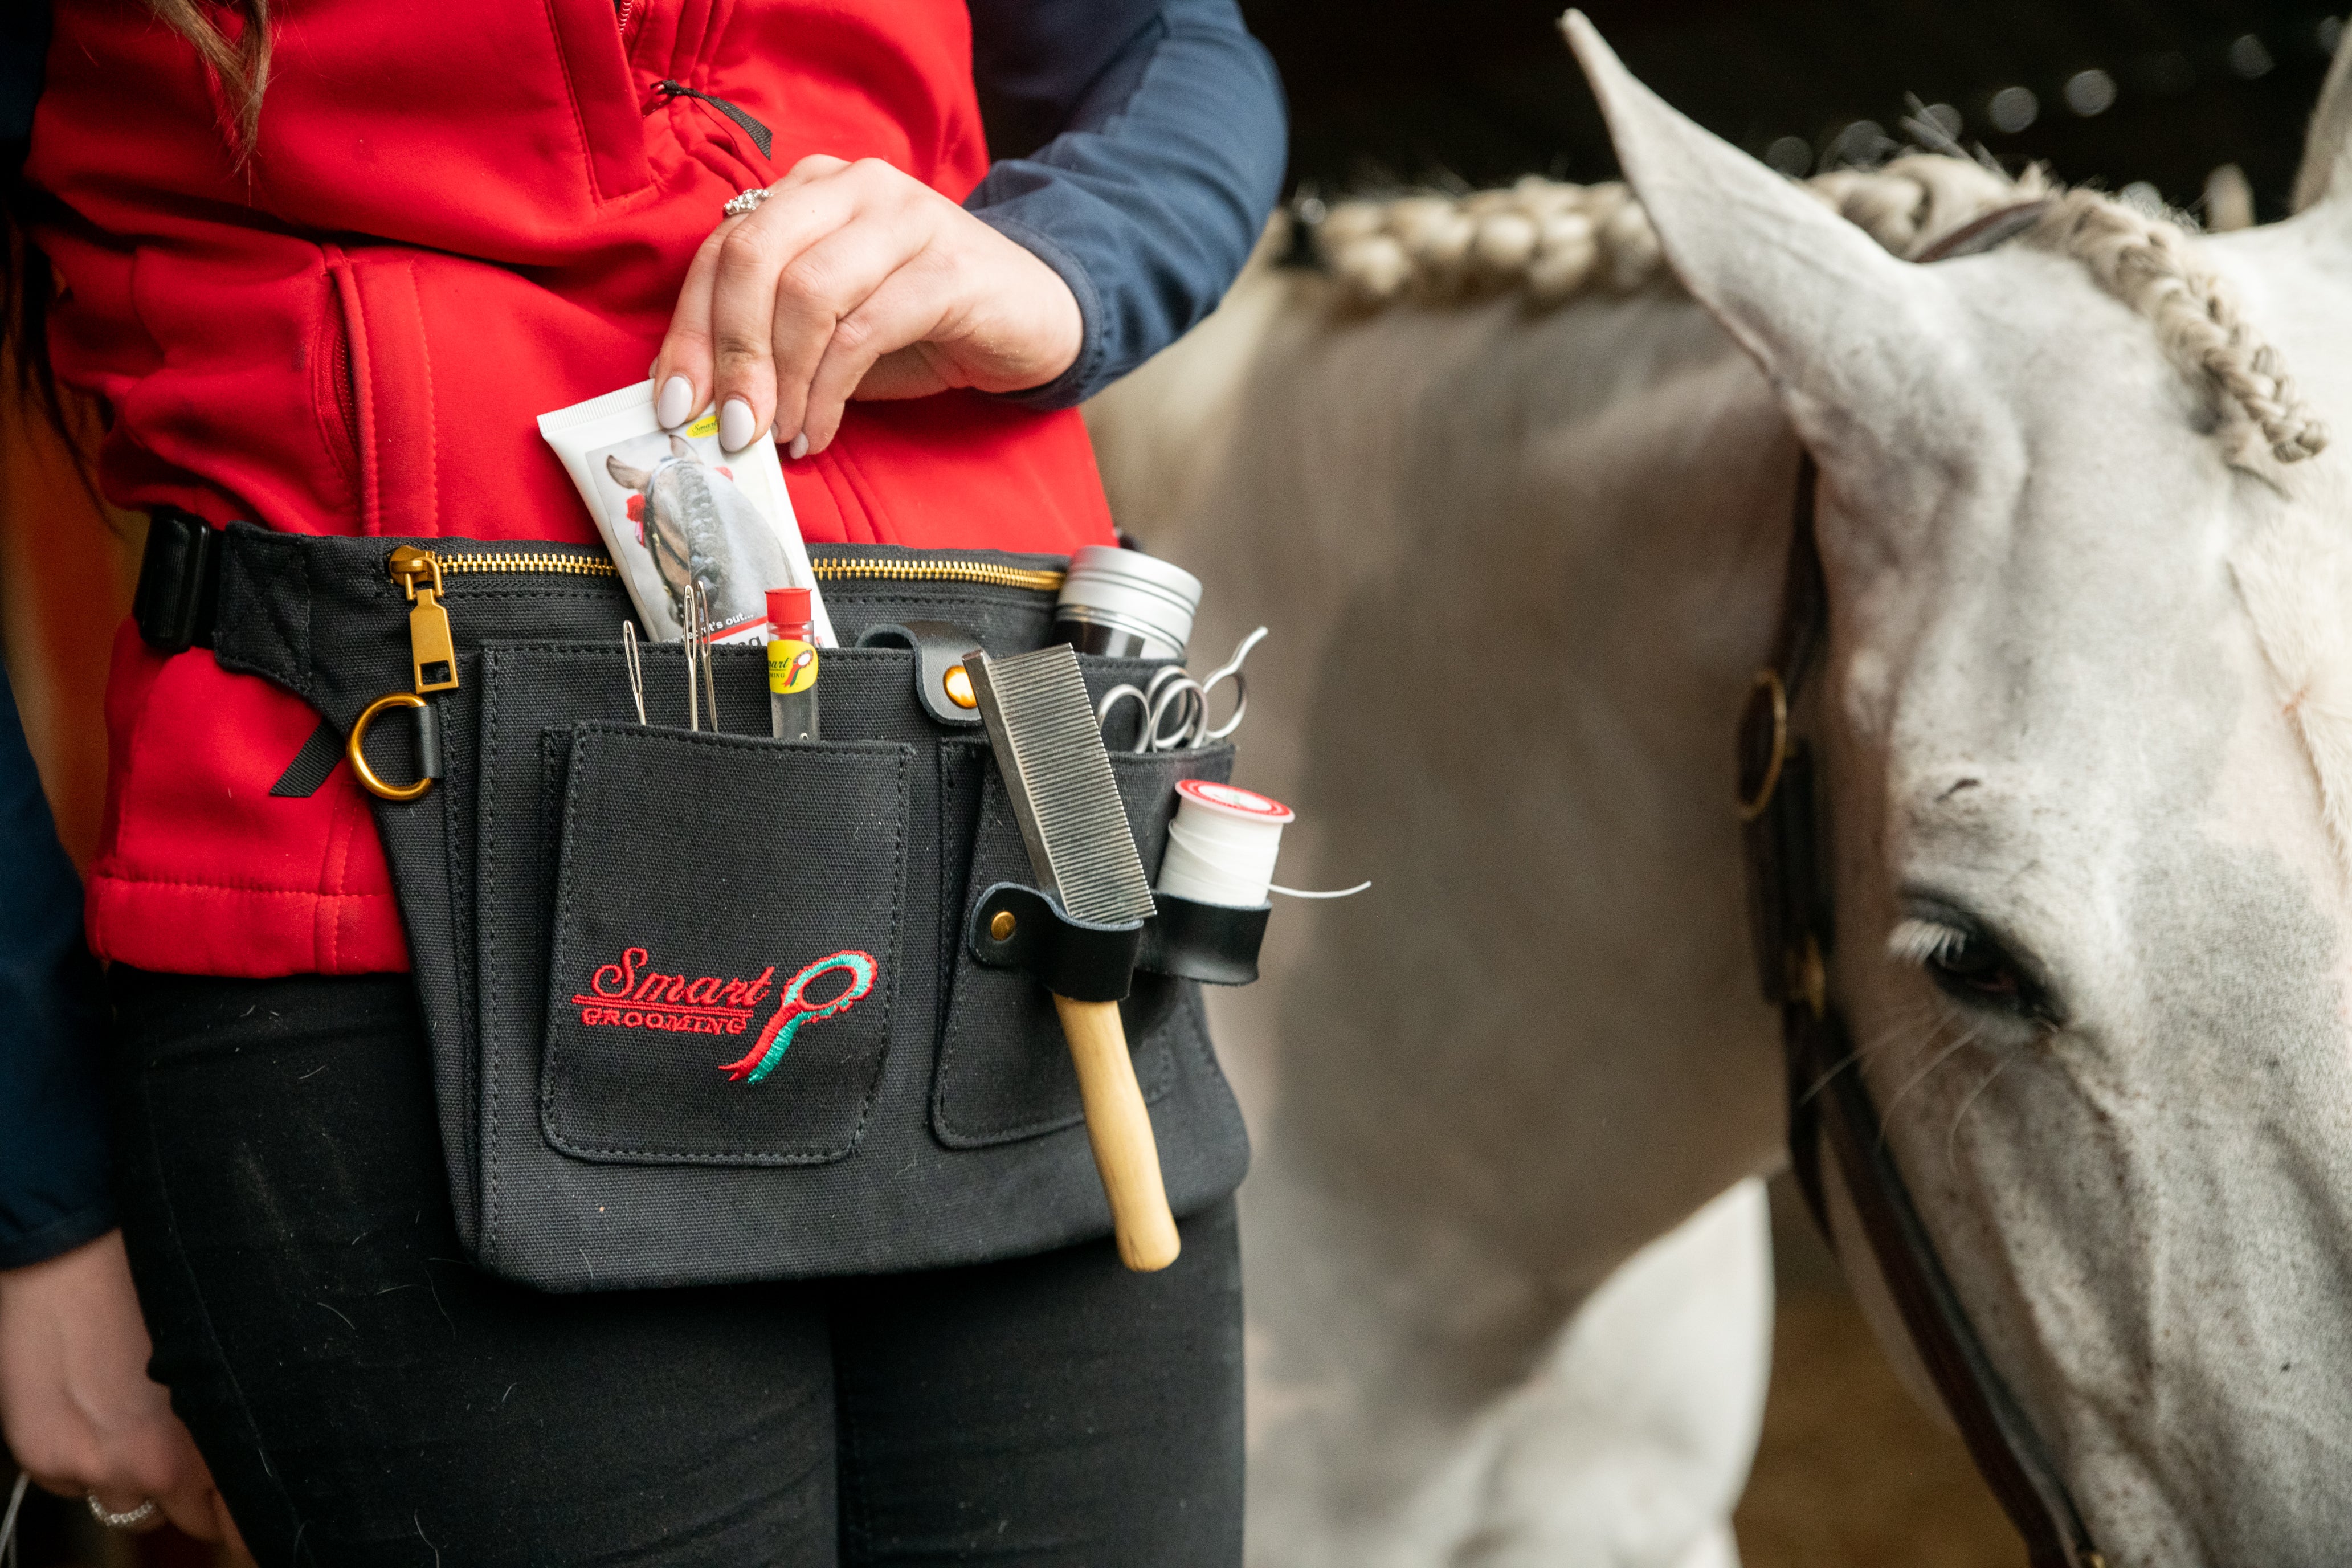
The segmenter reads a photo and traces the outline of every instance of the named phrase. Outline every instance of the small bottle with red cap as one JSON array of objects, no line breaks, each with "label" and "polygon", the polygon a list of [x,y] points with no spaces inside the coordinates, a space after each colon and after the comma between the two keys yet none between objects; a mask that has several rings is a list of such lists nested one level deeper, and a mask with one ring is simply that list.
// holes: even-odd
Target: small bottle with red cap
[{"label": "small bottle with red cap", "polygon": [[814,741],[820,739],[818,695],[819,659],[811,602],[812,591],[806,588],[781,588],[767,591],[769,629],[767,665],[772,703],[772,735],[782,741]]}]

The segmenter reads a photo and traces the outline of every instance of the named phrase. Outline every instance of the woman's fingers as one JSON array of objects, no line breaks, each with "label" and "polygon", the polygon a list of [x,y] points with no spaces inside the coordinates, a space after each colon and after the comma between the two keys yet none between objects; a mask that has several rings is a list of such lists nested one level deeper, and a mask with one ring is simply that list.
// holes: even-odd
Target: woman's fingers
[{"label": "woman's fingers", "polygon": [[801,159],[781,178],[768,188],[772,191],[782,191],[839,173],[852,166],[848,160],[827,154],[811,154]]},{"label": "woman's fingers", "polygon": [[185,1428],[173,1419],[168,1432],[156,1435],[164,1449],[156,1458],[164,1468],[152,1479],[150,1493],[171,1521],[184,1532],[198,1539],[215,1542],[234,1537],[233,1523],[224,1531],[228,1511],[220,1499],[210,1472]]},{"label": "woman's fingers", "polygon": [[[870,222],[864,206],[876,195],[877,182],[865,165],[851,165],[781,190],[721,239],[710,313],[714,360],[713,400],[719,409],[721,447],[736,450],[780,421],[775,343],[826,310],[850,279],[791,272],[810,249],[844,228]],[[803,382],[791,387],[790,427],[797,430]]]},{"label": "woman's fingers", "polygon": [[805,436],[809,450],[823,450],[838,426],[842,405],[866,370],[882,354],[919,341],[939,325],[942,309],[941,290],[916,280],[939,271],[921,223],[854,224],[810,247],[781,278],[775,303],[774,373],[777,388],[775,431],[781,443]]},{"label": "woman's fingers", "polygon": [[[933,335],[940,324],[947,296],[938,274],[943,269],[935,252],[923,251],[898,267],[834,325],[810,377],[806,395],[806,416],[799,432],[806,436],[811,451],[824,451],[837,432],[845,404],[858,391],[878,362],[898,351],[910,350]],[[930,363],[919,356],[913,364],[894,361],[894,371],[911,376],[920,385],[920,370]],[[962,383],[934,373],[923,392],[940,391]]]},{"label": "woman's fingers", "polygon": [[158,1510],[138,1528],[152,1528],[167,1517],[192,1533],[218,1540],[222,1515],[210,1474],[186,1429],[172,1412],[167,1392],[145,1375],[152,1347],[139,1309],[120,1234],[112,1232],[54,1259],[0,1273],[0,1423],[9,1446],[44,1488],[74,1499],[91,1494],[111,1513],[131,1513],[152,1500]]},{"label": "woman's fingers", "polygon": [[[727,238],[747,221],[744,217],[724,217],[705,239],[690,263],[660,352],[649,372],[655,382],[656,419],[665,429],[676,429],[713,405],[716,354],[713,329],[714,297]],[[793,191],[850,167],[845,160],[825,155],[804,157],[769,188],[772,204],[780,194]]]},{"label": "woman's fingers", "polygon": [[728,219],[702,242],[691,262],[674,310],[672,322],[651,372],[655,380],[656,418],[664,428],[673,429],[688,422],[708,405],[713,366],[711,331],[712,289],[723,239],[740,219]]},{"label": "woman's fingers", "polygon": [[1048,383],[1076,359],[1085,322],[1070,287],[1043,260],[919,182],[880,162],[810,158],[794,166],[755,213],[719,226],[694,258],[656,370],[656,413],[671,429],[705,409],[717,408],[721,446],[738,451],[772,428],[795,457],[831,442],[849,398],[916,396],[959,385],[1000,392]]}]

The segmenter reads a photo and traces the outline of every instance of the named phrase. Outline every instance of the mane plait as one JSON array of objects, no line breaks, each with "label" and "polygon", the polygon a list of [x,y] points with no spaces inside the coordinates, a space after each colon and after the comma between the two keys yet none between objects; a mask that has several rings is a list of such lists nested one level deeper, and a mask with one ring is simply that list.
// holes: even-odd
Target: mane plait
[{"label": "mane plait", "polygon": [[2093,191],[2080,189],[2055,194],[2047,215],[2027,235],[2029,242],[2083,261],[2101,287],[2152,322],[2167,356],[2206,384],[2217,402],[2261,434],[2276,461],[2289,464],[2318,454],[2330,438],[2326,426],[2297,395],[2280,353],[2246,321],[2227,282],[2200,260],[2192,237],[2175,221]]},{"label": "mane plait", "polygon": [[[1645,210],[1621,182],[1580,185],[1529,176],[1510,186],[1458,196],[1430,194],[1337,203],[1315,230],[1317,249],[1354,303],[1373,308],[1407,298],[1448,299],[1517,289],[1544,305],[1559,304],[1596,287],[1625,291],[1639,288],[1660,271],[1664,256]],[[2042,195],[2049,189],[2037,169],[2015,180],[1966,159],[1916,153],[1874,170],[1844,169],[1814,177],[1804,188],[1869,234],[1893,254],[1908,258],[1983,213]]]},{"label": "mane plait", "polygon": [[[2057,187],[2035,167],[2014,178],[1964,157],[1915,153],[1874,169],[1839,169],[1803,182],[1803,187],[1896,256],[1910,259],[1979,216],[2027,201],[2047,200],[2050,209],[2025,237],[2027,243],[2082,260],[2100,287],[2150,321],[2168,356],[2196,379],[2239,428],[2258,430],[2274,459],[2288,464],[2317,454],[2329,439],[2326,426],[2296,395],[2280,355],[2244,319],[2227,283],[2200,258],[2192,234],[2176,216],[2138,206],[2097,191]],[[1444,303],[1517,291],[1548,308],[1601,289],[1631,292],[1662,273],[1663,251],[1645,210],[1622,183],[1573,185],[1529,176],[1510,186],[1458,196],[1432,194],[1337,203],[1315,229],[1316,247],[1349,305],[1370,310],[1410,300]]]}]

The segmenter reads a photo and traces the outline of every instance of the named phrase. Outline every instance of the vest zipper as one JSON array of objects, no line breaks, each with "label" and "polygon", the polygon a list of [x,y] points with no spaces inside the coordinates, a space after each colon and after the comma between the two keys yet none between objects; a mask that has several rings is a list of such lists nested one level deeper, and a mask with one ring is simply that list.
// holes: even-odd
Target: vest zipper
[{"label": "vest zipper", "polygon": [[772,156],[772,133],[766,125],[740,106],[726,99],[699,91],[674,79],[665,79],[655,83],[654,91],[664,99],[690,98],[709,105],[736,123],[752,139],[762,159]]}]

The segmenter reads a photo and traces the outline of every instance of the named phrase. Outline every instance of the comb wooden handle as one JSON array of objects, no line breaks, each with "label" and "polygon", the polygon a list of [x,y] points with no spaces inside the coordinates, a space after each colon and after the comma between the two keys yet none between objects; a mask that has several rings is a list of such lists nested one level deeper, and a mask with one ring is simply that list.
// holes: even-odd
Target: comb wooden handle
[{"label": "comb wooden handle", "polygon": [[1054,999],[1072,1053],[1090,1143],[1113,1215],[1118,1250],[1128,1269],[1141,1272],[1158,1271],[1174,1262],[1181,1246],[1165,1194],[1153,1131],[1135,1073],[1117,1002],[1082,1002],[1057,995]]}]

